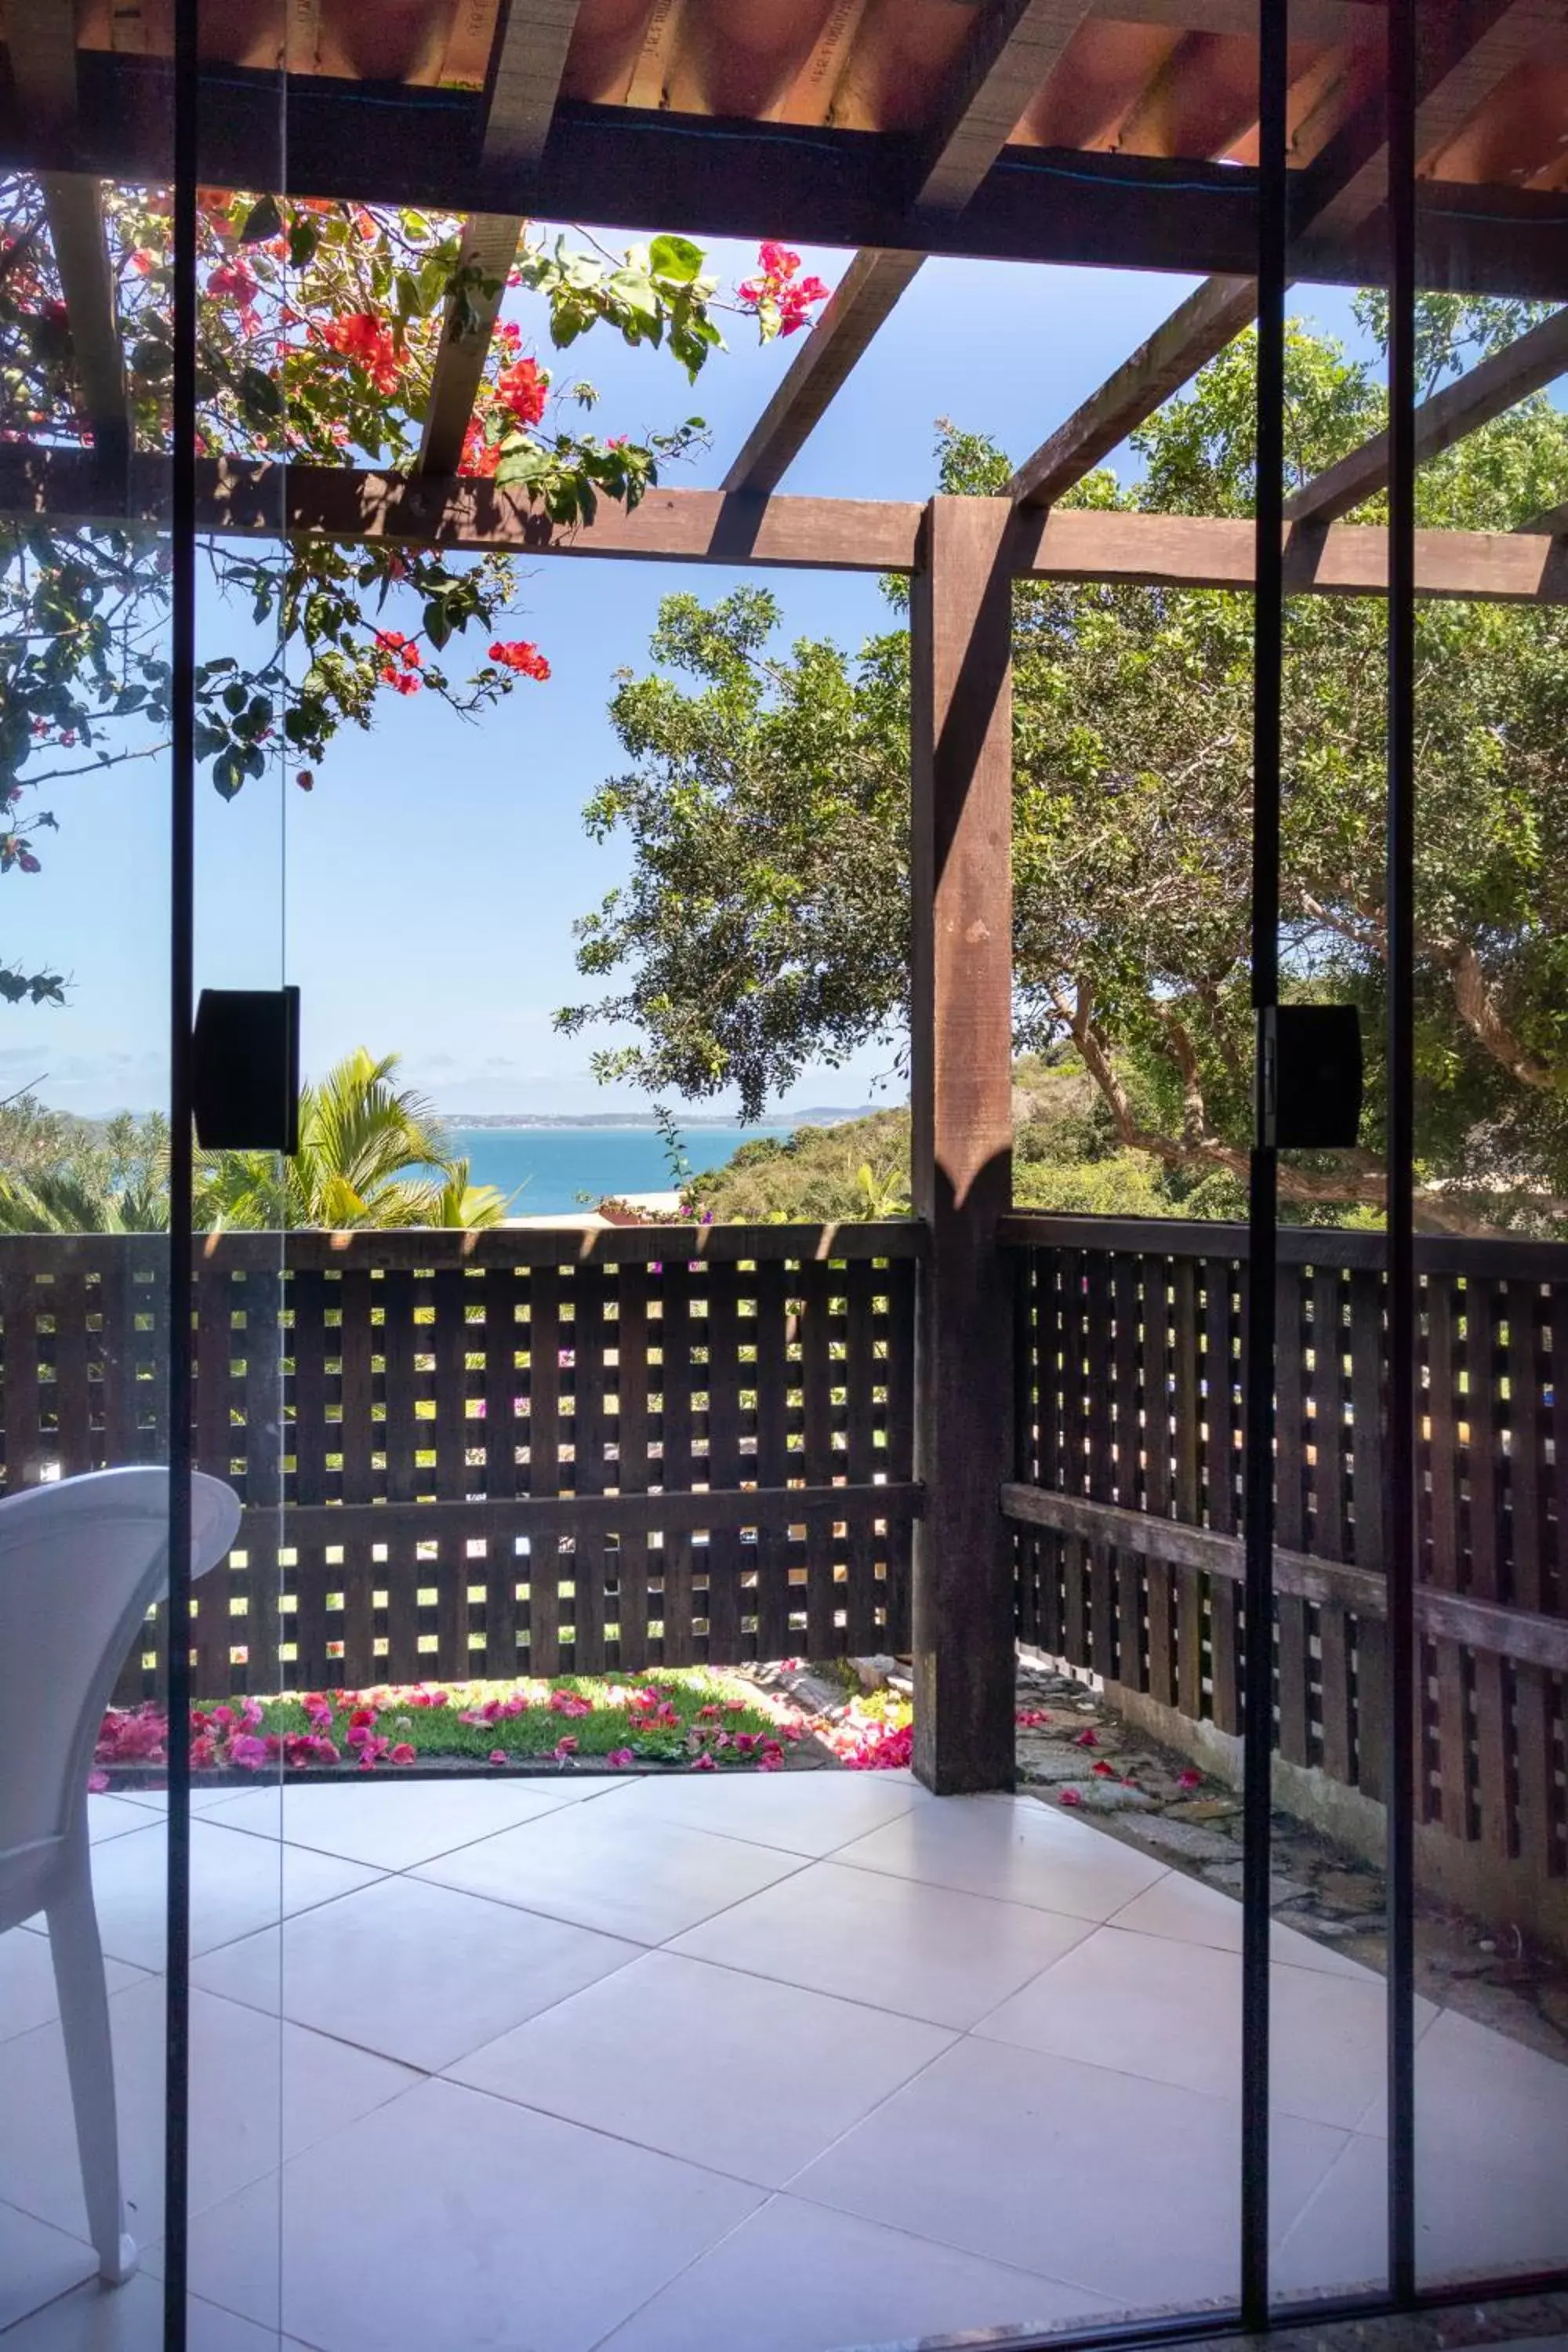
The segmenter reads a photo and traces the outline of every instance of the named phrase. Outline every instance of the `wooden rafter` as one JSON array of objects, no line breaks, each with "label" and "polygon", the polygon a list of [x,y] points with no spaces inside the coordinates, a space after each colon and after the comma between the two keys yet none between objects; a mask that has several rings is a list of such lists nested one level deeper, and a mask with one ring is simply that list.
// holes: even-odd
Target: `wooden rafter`
[{"label": "wooden rafter", "polygon": [[[454,312],[449,310],[436,364],[417,460],[422,472],[456,474],[506,286],[526,222],[520,215],[475,213],[465,223],[458,268],[474,269],[493,291],[470,292],[468,331],[453,334]],[[481,158],[487,167],[525,170],[536,165],[547,139],[580,0],[511,0],[503,18],[491,79]]]},{"label": "wooden rafter", "polygon": [[[1256,314],[1256,283],[1247,277],[1215,277],[1205,281],[1131,359],[1018,468],[1009,488],[1019,503],[1046,507],[1084,477],[1242,330]],[[1418,110],[1417,136],[1421,152],[1433,152],[1542,36],[1542,23],[1556,0],[1487,0],[1455,52],[1428,65],[1429,86]],[[1328,229],[1345,236],[1360,228],[1384,201],[1388,157],[1374,106],[1344,130],[1309,180],[1312,236]]]},{"label": "wooden rafter", "polygon": [[[1476,0],[1469,7],[1433,12],[1433,23],[1447,48],[1423,60],[1425,89],[1416,110],[1416,152],[1421,159],[1437,156],[1478,106],[1543,44],[1562,45],[1564,20],[1557,0]],[[1376,215],[1387,194],[1388,153],[1383,138],[1367,139],[1361,125],[1351,124],[1339,142],[1331,142],[1320,166],[1337,184],[1311,211],[1312,241],[1351,236]],[[1347,170],[1344,162],[1358,142],[1368,151]]]},{"label": "wooden rafter", "polygon": [[1256,281],[1248,278],[1215,278],[1206,280],[1104,384],[1016,470],[1008,488],[1013,499],[1025,507],[1047,507],[1090,471],[1228,342],[1257,314]]},{"label": "wooden rafter", "polygon": [[[1417,459],[1434,457],[1568,371],[1568,310],[1557,312],[1425,402],[1415,413]],[[1389,436],[1384,431],[1287,499],[1286,517],[1300,522],[1332,523],[1385,488],[1389,476]]]},{"label": "wooden rafter", "polygon": [[[479,478],[456,481],[306,466],[274,466],[205,459],[198,464],[198,527],[216,535],[316,537],[345,543],[384,541],[474,551],[883,572],[914,571],[924,507],[907,502],[782,497],[738,499],[720,492],[657,489],[631,512],[605,502],[592,526],[559,527],[516,492]],[[1015,515],[1005,559],[1014,577],[1248,592],[1254,580],[1254,527],[1250,520],[1061,508]],[[1568,545],[1546,534],[1432,530],[1416,532],[1416,589],[1421,595],[1504,602],[1568,604]],[[103,469],[95,454],[0,446],[0,518],[88,522],[103,514]],[[1380,596],[1387,591],[1388,536],[1383,529],[1343,524],[1287,527],[1286,575],[1289,593]],[[166,526],[167,467],[151,458],[132,464],[131,511],[153,530]]]},{"label": "wooden rafter", "polygon": [[[916,216],[948,216],[962,210],[991,169],[1026,106],[1065,51],[1086,12],[1085,0],[993,0],[965,47],[921,163],[911,209]],[[858,254],[724,478],[729,492],[760,493],[774,488],[922,264],[919,252],[869,248]]]}]

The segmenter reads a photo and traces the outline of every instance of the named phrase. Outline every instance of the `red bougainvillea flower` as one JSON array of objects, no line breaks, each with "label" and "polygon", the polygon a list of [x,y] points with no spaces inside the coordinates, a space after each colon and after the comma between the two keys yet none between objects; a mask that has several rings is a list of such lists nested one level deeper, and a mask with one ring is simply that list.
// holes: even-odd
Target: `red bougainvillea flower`
[{"label": "red bougainvillea flower", "polygon": [[150,251],[144,248],[137,248],[132,252],[129,257],[131,267],[141,276],[146,277],[155,265],[156,257]]},{"label": "red bougainvillea flower", "polygon": [[389,331],[373,312],[347,313],[331,320],[319,331],[327,346],[360,367],[370,379],[377,391],[388,395],[397,388],[400,373],[395,342]]},{"label": "red bougainvillea flower", "polygon": [[497,641],[489,645],[489,659],[519,673],[541,681],[547,679],[551,674],[550,664],[531,641]]},{"label": "red bougainvillea flower", "polygon": [[1072,1744],[1084,1748],[1092,1748],[1098,1745],[1097,1734],[1093,1727],[1089,1727],[1074,1738]]},{"label": "red bougainvillea flower", "polygon": [[758,311],[770,305],[778,312],[779,332],[785,337],[809,323],[812,309],[828,298],[830,289],[817,276],[799,277],[800,254],[774,240],[766,240],[759,247],[759,274],[738,286],[738,299],[743,307]]},{"label": "red bougainvillea flower", "polygon": [[1098,1759],[1092,1767],[1093,1776],[1103,1779],[1113,1779],[1117,1777],[1113,1767],[1102,1759]]},{"label": "red bougainvillea flower", "polygon": [[579,1743],[574,1736],[568,1735],[563,1737],[557,1743],[552,1752],[556,1760],[564,1761],[569,1760],[577,1751]]},{"label": "red bougainvillea flower", "polygon": [[1195,1769],[1189,1768],[1181,1772],[1177,1777],[1177,1786],[1186,1790],[1202,1785],[1202,1774]]},{"label": "red bougainvillea flower", "polygon": [[414,1763],[416,1759],[416,1751],[410,1743],[404,1741],[396,1744],[390,1750],[388,1760],[395,1765],[405,1765]]},{"label": "red bougainvillea flower", "polygon": [[488,441],[481,423],[476,418],[470,418],[466,433],[458,467],[459,473],[488,478],[494,475],[499,466],[501,453],[499,444]]},{"label": "red bougainvillea flower", "polygon": [[215,299],[247,308],[251,306],[258,290],[258,281],[243,260],[235,259],[224,263],[211,272],[206,282],[206,292]]},{"label": "red bougainvillea flower", "polygon": [[376,1719],[374,1708],[362,1706],[353,1709],[350,1717],[350,1725],[352,1728],[373,1727]]},{"label": "red bougainvillea flower", "polygon": [[1083,1801],[1080,1793],[1076,1789],[1069,1787],[1061,1788],[1058,1800],[1063,1806],[1080,1807]]},{"label": "red bougainvillea flower", "polygon": [[395,668],[389,665],[382,667],[379,673],[381,682],[405,697],[419,692],[421,683],[419,676],[412,670]]},{"label": "red bougainvillea flower", "polygon": [[1015,1721],[1018,1727],[1034,1728],[1052,1721],[1048,1710],[1027,1708],[1016,1711]]},{"label": "red bougainvillea flower", "polygon": [[531,428],[541,421],[546,405],[550,379],[531,357],[524,357],[501,370],[497,379],[497,395],[500,403],[521,425]]}]

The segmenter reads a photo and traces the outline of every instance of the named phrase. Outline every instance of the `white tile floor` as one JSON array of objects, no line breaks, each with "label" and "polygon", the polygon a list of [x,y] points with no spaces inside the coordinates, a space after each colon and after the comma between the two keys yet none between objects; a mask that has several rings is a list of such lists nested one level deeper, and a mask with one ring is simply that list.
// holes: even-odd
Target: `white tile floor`
[{"label": "white tile floor", "polygon": [[[192,2345],[195,2352],[437,2352],[450,2344],[538,2352],[805,2352],[985,2328],[1081,2326],[1126,2310],[1229,2300],[1237,2289],[1239,1914],[1237,1905],[1033,1798],[932,1801],[906,1777],[818,1774],[717,1780],[392,1782],[205,1798],[194,1837]],[[122,2165],[143,2273],[118,2294],[93,2285],[47,1951],[36,1925],[0,1939],[0,2323],[6,2352],[152,2352],[160,2340],[163,1830],[154,1804],[93,1799],[90,1822],[120,2084]],[[1285,2294],[1375,2281],[1383,2203],[1382,1982],[1322,1946],[1275,1930],[1275,2278]],[[1422,2251],[1432,2278],[1568,2262],[1568,2072],[1451,2012],[1419,2011]]]}]

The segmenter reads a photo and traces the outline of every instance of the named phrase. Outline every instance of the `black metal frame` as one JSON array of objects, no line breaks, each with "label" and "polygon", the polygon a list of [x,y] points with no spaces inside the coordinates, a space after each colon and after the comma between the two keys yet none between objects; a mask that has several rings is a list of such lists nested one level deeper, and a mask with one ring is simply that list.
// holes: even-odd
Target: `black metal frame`
[{"label": "black metal frame", "polygon": [[175,0],[174,113],[174,365],[172,409],[171,879],[170,1057],[169,1444],[168,1741],[164,2279],[164,2352],[184,2352],[186,2334],[189,2100],[190,1759],[189,1744],[193,1353],[191,1240],[195,814],[196,278],[199,0]]}]

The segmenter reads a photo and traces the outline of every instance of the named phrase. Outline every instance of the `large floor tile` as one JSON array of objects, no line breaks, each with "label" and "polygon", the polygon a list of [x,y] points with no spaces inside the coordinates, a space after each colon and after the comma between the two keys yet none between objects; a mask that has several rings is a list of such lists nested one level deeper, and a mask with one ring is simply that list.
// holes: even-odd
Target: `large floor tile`
[{"label": "large floor tile", "polygon": [[1025,1797],[950,1797],[911,1809],[894,1822],[846,1847],[836,1858],[848,1865],[973,1893],[987,1895],[1094,1922],[1103,1921],[1167,1874],[1167,1867],[1096,1829]]},{"label": "large floor tile", "polygon": [[551,1814],[444,1857],[418,1871],[421,1878],[647,1944],[660,1943],[801,1868],[798,1856],[632,1815],[617,1801]]},{"label": "large floor tile", "polygon": [[[54,1973],[47,1936],[16,1929],[0,1937],[0,2042],[44,2025],[58,2015]],[[142,1981],[142,1972],[116,1960],[105,1958],[105,1976],[110,1994]]]},{"label": "large floor tile", "polygon": [[[1238,2292],[1239,2122],[1236,2103],[966,2037],[836,2145],[793,2184],[795,2195],[1074,2284],[1131,2310],[1232,2297]],[[1272,2194],[1278,2232],[1289,2227],[1346,2141],[1344,2134],[1285,2118],[1273,2130]]]},{"label": "large floor tile", "polygon": [[275,1838],[384,1871],[405,1870],[591,1794],[589,1784],[558,1778],[531,1780],[461,1779],[403,1781],[368,1778],[339,1783],[271,1784],[246,1792],[223,1811],[222,1827]]},{"label": "large floor tile", "polygon": [[[357,1864],[301,1849],[283,1848],[198,1820],[191,1825],[192,1951],[199,1954],[259,1929],[269,1923],[363,1885],[375,1874]],[[141,1969],[162,1969],[165,1964],[166,1832],[161,1822],[93,1848],[91,1874],[104,1952]]]},{"label": "large floor tile", "polygon": [[427,2081],[401,2103],[383,2148],[369,2158],[359,2135],[342,2134],[193,2224],[192,2287],[226,2307],[277,2326],[281,2225],[281,2325],[330,2352],[431,2352],[436,2346],[493,2346],[510,2352],[585,2352],[746,2215],[759,2193],[722,2177],[442,2081]]},{"label": "large floor tile", "polygon": [[205,1988],[268,2011],[279,2008],[296,2022],[432,2072],[453,2062],[635,1958],[639,1948],[585,1929],[409,1878],[394,1877],[195,1962],[193,1975]]},{"label": "large floor tile", "polygon": [[[1568,2167],[1548,2159],[1528,2176],[1518,2169],[1502,2172],[1459,2139],[1447,2147],[1417,2146],[1415,2190],[1417,2282],[1426,2288],[1489,2274],[1542,2270],[1568,2264]],[[1292,2295],[1384,2282],[1386,2142],[1358,2134],[1287,2236],[1274,2263],[1277,2292]]]},{"label": "large floor tile", "polygon": [[[119,2288],[109,2289],[93,2281],[49,2305],[5,2337],[5,2352],[163,2352],[163,2289],[161,2280],[143,2270]],[[277,2333],[191,2296],[186,2305],[187,2352],[297,2352],[292,2345],[280,2346]]]},{"label": "large floor tile", "polygon": [[[1114,1927],[1097,1929],[1058,1962],[1000,2006],[975,2029],[984,2037],[1219,2096],[1240,2096],[1242,1971],[1240,1957],[1210,1947],[1133,1933]],[[1356,2126],[1384,2061],[1387,2000],[1383,1983],[1275,1964],[1271,1967],[1271,2103],[1276,2112],[1349,2129]]]},{"label": "large floor tile", "polygon": [[[464,2083],[765,2186],[780,2186],[943,2049],[952,2037],[942,2029],[710,1965],[656,1951],[471,2055],[449,2071]],[[753,2100],[737,2094],[764,2053],[795,2053],[802,2063],[797,2088],[788,2096]]]},{"label": "large floor tile", "polygon": [[110,1794],[89,1794],[87,1800],[87,1817],[89,1843],[96,1844],[148,1826],[149,1809]]},{"label": "large floor tile", "polygon": [[[1173,1869],[1114,1916],[1114,1926],[1239,1954],[1242,1948],[1242,1906],[1234,1896]],[[1274,1960],[1328,1973],[1382,1982],[1376,1973],[1328,1945],[1275,1920],[1271,1925],[1270,1949]]]},{"label": "large floor tile", "polygon": [[673,2282],[605,2342],[603,2352],[729,2352],[743,2340],[744,2352],[831,2352],[831,2347],[879,2344],[985,2327],[1026,2326],[1041,2331],[1072,2323],[1092,2324],[1113,2309],[1101,2298],[782,2195],[774,2198]]},{"label": "large floor tile", "polygon": [[1417,2154],[1451,2152],[1513,2177],[1552,2175],[1563,2184],[1563,2242],[1558,2259],[1568,2262],[1568,2067],[1453,2011],[1442,2011],[1419,2040],[1415,2080],[1415,2131]]},{"label": "large floor tile", "polygon": [[[192,2126],[190,2167],[194,2208],[221,2198],[275,2167],[281,2150],[297,2149],[382,2105],[417,2079],[400,2066],[197,1990],[192,1997]],[[87,2224],[62,2038],[56,2025],[0,2045],[0,2116],[26,2118],[26,2129],[0,2132],[0,2197],[72,2235],[85,2235]],[[122,2186],[130,2232],[144,2246],[162,2235],[165,2037],[164,1986],[150,1979],[111,1999],[110,2012],[114,2045]]]},{"label": "large floor tile", "polygon": [[676,1948],[688,1955],[956,2029],[970,2027],[1089,1932],[1086,1922],[831,1863],[818,1864],[682,1937]]},{"label": "large floor tile", "polygon": [[96,2257],[89,2246],[5,2202],[0,2202],[0,2329],[7,2329],[96,2273]]},{"label": "large floor tile", "polygon": [[705,1830],[812,1858],[821,1858],[910,1811],[936,1802],[910,1777],[826,1770],[649,1776],[629,1789],[623,1801],[626,1814]]}]

